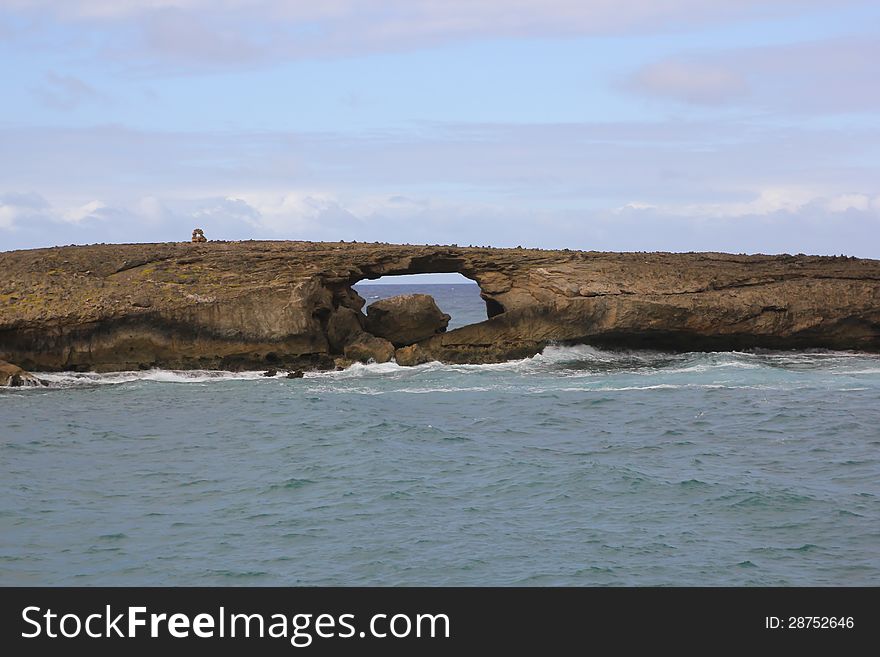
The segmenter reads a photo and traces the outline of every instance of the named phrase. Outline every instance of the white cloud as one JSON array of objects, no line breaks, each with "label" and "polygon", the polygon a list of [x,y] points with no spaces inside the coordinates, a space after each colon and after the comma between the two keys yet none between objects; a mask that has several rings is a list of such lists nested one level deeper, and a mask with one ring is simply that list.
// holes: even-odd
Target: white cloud
[{"label": "white cloud", "polygon": [[649,210],[657,210],[659,207],[653,204],[636,201],[632,201],[614,209],[613,212],[619,214],[630,211]]},{"label": "white cloud", "polygon": [[856,35],[825,40],[772,46],[709,51],[682,55],[646,65],[633,73],[623,84],[627,90],[644,95],[685,103],[707,105],[743,105],[798,114],[812,114],[880,111],[880,87],[875,83],[880,76],[880,37]]},{"label": "white cloud", "polygon": [[353,239],[359,232],[362,223],[361,219],[352,213],[335,197],[325,192],[303,191],[292,191],[279,196],[260,194],[243,194],[242,198],[258,213],[260,226],[275,234],[284,234],[302,236],[315,235],[317,239]]},{"label": "white cloud", "polygon": [[0,229],[14,229],[17,222],[27,221],[39,217],[49,209],[49,204],[42,196],[34,192],[24,193],[6,192],[8,193],[0,193]]},{"label": "white cloud", "polygon": [[[880,135],[872,128],[810,129],[764,127],[749,122],[664,122],[559,125],[428,125],[416,133],[352,136],[283,133],[194,133],[144,132],[109,126],[82,129],[0,128],[0,144],[17,156],[0,159],[0,178],[8,188],[49,190],[69,208],[99,199],[109,206],[131,206],[136,198],[142,206],[138,213],[153,222],[165,221],[166,213],[158,200],[238,197],[275,222],[281,206],[293,217],[335,216],[338,221],[352,221],[344,212],[369,217],[372,203],[378,204],[388,216],[418,213],[429,199],[445,199],[447,203],[511,204],[527,207],[619,207],[633,201],[696,206],[695,213],[713,213],[712,204],[744,203],[743,213],[820,196],[877,192],[877,152],[880,152]],[[227,214],[238,212],[229,198],[219,206]]]},{"label": "white cloud", "polygon": [[741,12],[766,14],[789,11],[822,4],[817,0],[716,0],[708,5],[702,0],[592,0],[585,2],[574,0],[545,0],[539,4],[531,0],[384,0],[379,8],[374,0],[325,0],[319,3],[292,2],[288,0],[64,0],[3,0],[0,6],[10,9],[42,8],[67,17],[98,17],[110,19],[148,14],[158,10],[211,11],[223,12],[234,11],[262,12],[271,18],[284,17],[290,20],[306,20],[356,18],[391,22],[401,18],[429,18],[452,27],[501,24],[517,24],[538,16],[543,21],[560,22],[564,20],[583,22],[624,24],[647,19],[658,20],[665,16],[689,14],[692,21],[735,16]]},{"label": "white cloud", "polygon": [[873,202],[880,198],[861,193],[848,193],[824,196],[814,190],[803,188],[773,188],[761,190],[752,194],[752,198],[746,201],[686,204],[651,204],[640,202],[631,202],[615,209],[616,213],[645,211],[673,216],[701,219],[735,219],[745,217],[779,216],[786,215],[795,216],[806,211],[814,212],[818,211],[827,214],[841,214],[853,210],[880,218],[880,202]]},{"label": "white cloud", "polygon": [[[63,21],[72,20],[104,33],[111,42],[118,24],[125,23],[135,36],[124,49],[112,48],[110,56],[116,57],[125,50],[129,56],[201,66],[235,67],[256,62],[305,57],[342,56],[370,52],[383,52],[430,47],[458,40],[481,38],[528,38],[660,33],[691,26],[758,18],[796,15],[804,10],[826,4],[820,0],[592,0],[586,2],[579,0],[384,0],[381,4],[370,0],[323,0],[319,2],[295,2],[287,0],[32,0],[4,0],[5,8],[35,17],[48,15]],[[860,0],[839,0],[838,5],[858,4]]]},{"label": "white cloud", "polygon": [[258,210],[240,198],[227,197],[218,200],[210,205],[196,209],[192,214],[193,219],[211,222],[222,221],[235,221],[254,226],[259,226],[262,216]]},{"label": "white cloud", "polygon": [[168,220],[172,216],[170,212],[160,199],[154,196],[145,196],[137,200],[134,206],[134,211],[136,215],[148,224],[155,225],[160,225]]},{"label": "white cloud", "polygon": [[[88,203],[67,208],[59,203],[25,221],[17,230],[0,230],[11,242],[7,249],[73,243],[159,241],[186,241],[193,227],[202,227],[209,239],[278,239],[383,241],[403,243],[448,243],[505,246],[523,245],[608,250],[706,250],[735,252],[849,254],[873,257],[880,255],[880,195],[856,194],[811,197],[807,190],[770,189],[754,193],[752,200],[728,204],[684,205],[635,202],[616,208],[586,210],[571,208],[533,210],[512,204],[452,203],[448,199],[428,197],[413,199],[401,195],[340,198],[327,192],[299,190],[276,196],[243,193],[208,199],[154,199],[166,212],[161,224],[145,225],[136,199],[129,208]],[[75,222],[64,220],[72,216],[84,218]]]},{"label": "white cloud", "polygon": [[102,211],[107,209],[107,205],[99,200],[93,200],[79,206],[63,211],[60,216],[63,221],[75,224],[79,224],[86,220],[100,218]]},{"label": "white cloud", "polygon": [[10,228],[12,227],[17,216],[16,208],[4,204],[0,204],[0,228]]},{"label": "white cloud", "polygon": [[[13,189],[40,189],[53,204],[35,195],[0,196],[0,249],[69,242],[156,241],[187,239],[194,226],[203,228],[210,239],[318,239],[425,243],[494,244],[646,249],[695,247],[728,250],[768,249],[757,239],[724,228],[736,224],[761,227],[764,243],[789,252],[824,250],[819,234],[837,251],[880,256],[880,192],[876,176],[880,136],[870,127],[791,129],[729,121],[534,125],[433,125],[403,134],[359,135],[264,133],[150,133],[109,126],[81,129],[0,129],[0,141],[16,158],[0,158],[0,180]],[[865,234],[844,231],[828,237],[828,229],[860,226]]]},{"label": "white cloud", "polygon": [[77,77],[49,72],[46,76],[42,85],[32,89],[32,94],[45,106],[51,109],[67,111],[73,109],[85,101],[96,100],[104,98],[93,87]]},{"label": "white cloud", "polygon": [[692,103],[715,105],[743,96],[748,92],[748,85],[743,75],[736,71],[727,69],[721,66],[692,61],[668,60],[649,65],[638,72],[629,82],[629,86],[642,92]]},{"label": "white cloud", "polygon": [[772,188],[759,191],[756,197],[746,202],[726,203],[697,204],[681,208],[676,213],[685,216],[722,217],[739,217],[753,215],[766,215],[783,212],[788,213],[795,213],[808,204],[815,201],[816,197],[809,189],[799,188]]},{"label": "white cloud", "polygon": [[853,209],[860,211],[868,211],[872,205],[872,200],[870,196],[863,194],[843,194],[828,200],[827,205],[828,209],[832,212],[844,212],[848,210]]}]

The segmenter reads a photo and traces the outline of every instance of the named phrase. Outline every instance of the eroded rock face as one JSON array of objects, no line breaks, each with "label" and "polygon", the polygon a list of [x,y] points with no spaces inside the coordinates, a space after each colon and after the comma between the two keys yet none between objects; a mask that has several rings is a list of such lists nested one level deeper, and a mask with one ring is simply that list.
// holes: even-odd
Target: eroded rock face
[{"label": "eroded rock face", "polygon": [[424,349],[420,349],[418,345],[412,345],[400,348],[395,351],[395,361],[402,366],[413,366],[422,364],[434,360],[430,352]]},{"label": "eroded rock face", "polygon": [[372,334],[386,339],[393,343],[395,347],[405,347],[445,331],[451,317],[441,311],[432,297],[426,294],[410,294],[397,296],[379,300],[368,306],[365,329]]},{"label": "eroded rock face", "polygon": [[45,386],[49,384],[19,367],[10,363],[4,361],[0,361],[0,387]]},{"label": "eroded rock face", "polygon": [[329,318],[327,326],[327,337],[331,351],[335,353],[343,353],[345,347],[364,333],[362,323],[364,319],[362,313],[347,307],[341,306]]},{"label": "eroded rock face", "polygon": [[[365,338],[358,330],[364,302],[351,287],[357,281],[389,275],[456,271],[479,283],[489,320],[424,338],[396,351],[402,365],[433,360],[458,363],[483,363],[533,355],[552,342],[676,350],[770,348],[795,349],[819,347],[880,352],[880,261],[840,257],[741,255],[710,253],[617,253],[302,242],[210,242],[64,247],[0,253],[0,358],[31,370],[126,370],[152,367],[299,370],[333,367],[345,350],[362,358],[386,359],[394,345],[367,341],[366,348],[349,348]],[[414,339],[412,334],[396,339],[399,345]]]},{"label": "eroded rock face", "polygon": [[366,363],[373,361],[377,363],[384,363],[390,361],[394,356],[395,350],[393,344],[387,340],[363,332],[357,339],[346,346],[344,350],[344,354],[345,358],[351,361]]}]

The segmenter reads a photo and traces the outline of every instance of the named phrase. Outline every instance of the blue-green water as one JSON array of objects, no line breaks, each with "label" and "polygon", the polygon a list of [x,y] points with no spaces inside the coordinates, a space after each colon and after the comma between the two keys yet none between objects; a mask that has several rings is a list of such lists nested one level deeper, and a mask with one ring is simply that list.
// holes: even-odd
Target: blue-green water
[{"label": "blue-green water", "polygon": [[[0,391],[0,584],[507,585],[880,585],[880,357],[853,353],[696,353],[610,352],[582,346],[549,348],[536,358],[492,366],[356,366],[343,372],[310,373],[303,379],[265,378],[256,373],[159,372],[52,376],[56,389]],[[474,289],[431,290],[443,310],[468,320],[485,316]],[[399,292],[385,287],[372,294],[360,288],[365,298]]]},{"label": "blue-green water", "polygon": [[442,310],[452,317],[448,325],[448,331],[469,324],[479,322],[487,319],[485,304],[479,296],[479,287],[473,283],[442,285],[437,284],[399,285],[386,283],[370,285],[357,284],[354,289],[366,300],[365,311],[372,302],[381,299],[403,294],[409,294],[415,291],[432,295],[440,306]]}]

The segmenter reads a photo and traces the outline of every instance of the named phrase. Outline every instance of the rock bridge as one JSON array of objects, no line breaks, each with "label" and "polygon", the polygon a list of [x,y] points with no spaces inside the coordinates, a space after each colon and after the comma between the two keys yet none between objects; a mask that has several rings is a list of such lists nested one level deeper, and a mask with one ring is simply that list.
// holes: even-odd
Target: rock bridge
[{"label": "rock bridge", "polygon": [[533,355],[550,343],[577,343],[669,350],[721,350],[755,348],[823,348],[880,351],[880,261],[842,257],[741,255],[714,253],[618,253],[365,243],[215,241],[211,242],[75,246],[0,253],[0,359],[35,370],[93,369],[106,371],[145,368],[261,368],[268,365],[301,368],[331,368],[349,345],[335,331],[353,317],[363,327],[363,301],[351,287],[357,282],[389,275],[457,272],[479,284],[488,319],[395,348],[394,356],[400,364],[409,365],[434,360],[456,363],[486,363]]}]

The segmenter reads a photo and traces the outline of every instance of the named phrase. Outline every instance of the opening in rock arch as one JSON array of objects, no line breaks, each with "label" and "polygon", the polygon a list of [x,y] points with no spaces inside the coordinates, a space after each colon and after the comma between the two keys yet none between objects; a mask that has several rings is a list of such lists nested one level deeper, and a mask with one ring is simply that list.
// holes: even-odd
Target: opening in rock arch
[{"label": "opening in rock arch", "polygon": [[359,281],[353,288],[366,300],[365,313],[368,306],[378,300],[405,294],[427,294],[433,297],[438,307],[451,317],[447,330],[487,320],[487,305],[480,296],[480,288],[475,282],[457,273],[429,274],[388,275],[377,279]]}]

